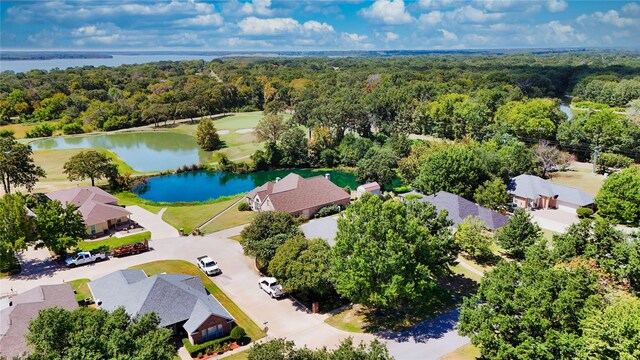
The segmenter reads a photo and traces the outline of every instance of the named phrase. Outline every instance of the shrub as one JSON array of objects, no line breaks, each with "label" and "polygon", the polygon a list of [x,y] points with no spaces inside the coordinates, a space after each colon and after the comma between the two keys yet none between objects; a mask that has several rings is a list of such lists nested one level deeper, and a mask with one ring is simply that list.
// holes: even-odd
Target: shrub
[{"label": "shrub", "polygon": [[243,338],[246,334],[246,331],[241,327],[237,326],[233,328],[230,333],[230,337],[236,341],[237,341]]},{"label": "shrub", "polygon": [[350,187],[350,185],[349,187],[348,185],[344,187],[343,190],[348,193],[351,194],[352,190]]},{"label": "shrub", "polygon": [[341,209],[339,205],[334,204],[322,208],[317,211],[315,215],[317,217],[325,217],[340,212]]},{"label": "shrub", "polygon": [[224,343],[231,341],[231,337],[229,336],[224,337],[212,340],[199,344],[191,344],[188,338],[183,338],[182,341],[185,348],[189,353],[193,357],[201,357],[207,350],[212,348],[217,345],[220,346]]},{"label": "shrub", "polygon": [[412,200],[417,200],[422,199],[422,196],[417,194],[409,194],[405,196],[405,198],[407,201]]},{"label": "shrub", "polygon": [[597,164],[600,172],[604,172],[613,169],[621,169],[629,167],[633,164],[633,159],[630,158],[623,155],[612,153],[602,153],[598,158]]},{"label": "shrub", "polygon": [[47,123],[42,123],[44,124],[37,125],[33,130],[29,131],[26,135],[27,138],[49,137],[53,135],[54,128],[50,125]]},{"label": "shrub", "polygon": [[238,210],[241,211],[250,211],[252,210],[251,207],[248,202],[244,201],[242,201],[238,206]]},{"label": "shrub", "polygon": [[594,211],[590,208],[578,208],[576,211],[578,218],[582,219],[590,217],[594,214]]},{"label": "shrub", "polygon": [[61,129],[65,135],[76,134],[80,134],[84,133],[84,131],[81,125],[77,123],[68,123],[70,124],[63,125]]},{"label": "shrub", "polygon": [[1,130],[0,131],[0,138],[14,138],[14,136],[15,132],[13,130],[3,129]]}]

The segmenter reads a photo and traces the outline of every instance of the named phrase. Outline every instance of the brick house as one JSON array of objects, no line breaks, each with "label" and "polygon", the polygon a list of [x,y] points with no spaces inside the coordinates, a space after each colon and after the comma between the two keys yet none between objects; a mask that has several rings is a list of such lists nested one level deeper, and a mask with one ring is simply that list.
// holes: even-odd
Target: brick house
[{"label": "brick house", "polygon": [[246,199],[253,211],[282,211],[287,212],[293,216],[303,216],[310,219],[319,209],[331,205],[338,205],[345,208],[350,202],[350,194],[331,182],[328,174],[325,176],[317,176],[309,178],[304,178],[294,173],[290,173],[286,177],[270,182],[268,182],[254,189],[246,195]]},{"label": "brick house", "polygon": [[513,203],[518,207],[527,209],[557,209],[573,213],[580,207],[590,207],[594,202],[594,197],[591,195],[573,187],[557,184],[533,175],[523,174],[511,179],[507,186],[507,190],[513,197]]},{"label": "brick house", "polygon": [[124,307],[128,314],[134,316],[154,311],[160,318],[159,326],[171,329],[176,337],[188,337],[191,343],[196,344],[228,335],[236,323],[229,313],[204,287],[201,278],[196,276],[177,274],[160,274],[149,277],[141,270],[120,270],[88,283],[89,288],[98,306],[108,311],[112,311],[120,307]]}]

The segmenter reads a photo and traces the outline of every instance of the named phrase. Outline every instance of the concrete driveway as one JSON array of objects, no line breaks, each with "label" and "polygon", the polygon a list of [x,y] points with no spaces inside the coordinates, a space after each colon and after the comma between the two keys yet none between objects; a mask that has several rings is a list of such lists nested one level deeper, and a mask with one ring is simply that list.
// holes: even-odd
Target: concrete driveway
[{"label": "concrete driveway", "polygon": [[538,224],[541,228],[561,233],[564,233],[569,226],[580,221],[578,220],[577,214],[562,210],[556,209],[541,209],[527,212],[532,216],[532,220]]},{"label": "concrete driveway", "polygon": [[136,205],[128,206],[125,208],[131,212],[131,219],[135,221],[143,227],[151,232],[151,239],[153,240],[157,239],[172,238],[178,237],[179,235],[178,231],[173,227],[162,220],[162,215],[166,209],[165,207],[156,214],[155,214],[147,210]]},{"label": "concrete driveway", "polygon": [[306,238],[310,239],[317,238],[321,238],[326,240],[331,246],[335,246],[335,238],[337,234],[338,230],[337,221],[337,216],[335,217],[328,217],[317,219],[312,220],[301,226],[300,227],[304,234]]}]

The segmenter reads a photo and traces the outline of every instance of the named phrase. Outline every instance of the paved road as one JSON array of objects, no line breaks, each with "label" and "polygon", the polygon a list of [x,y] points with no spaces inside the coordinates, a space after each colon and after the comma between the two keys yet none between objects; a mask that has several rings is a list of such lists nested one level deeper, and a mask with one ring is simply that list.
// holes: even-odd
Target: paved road
[{"label": "paved road", "polygon": [[[242,226],[201,237],[179,237],[156,239],[149,241],[153,251],[133,256],[121,258],[113,258],[107,261],[71,269],[60,267],[47,260],[45,253],[25,253],[25,258],[34,263],[46,264],[40,267],[26,264],[24,273],[13,277],[0,279],[0,293],[8,292],[12,288],[19,293],[39,285],[60,283],[80,278],[95,279],[117,270],[152,261],[167,259],[178,259],[194,262],[196,257],[203,254],[211,255],[220,265],[224,273],[212,279],[250,318],[260,326],[266,321],[269,329],[267,339],[281,337],[285,337],[295,342],[299,346],[314,348],[325,346],[331,348],[347,337],[353,337],[356,342],[373,340],[374,335],[348,333],[332,327],[323,321],[328,315],[309,314],[290,299],[274,300],[260,290],[257,283],[260,275],[255,268],[253,259],[245,256],[238,242],[228,238],[241,232]],[[455,314],[447,314],[414,327],[411,331],[400,334],[380,334],[380,338],[386,342],[392,354],[398,359],[435,359],[469,342],[466,338],[459,337],[455,330]]]},{"label": "paved road", "polygon": [[156,215],[147,210],[136,205],[128,206],[125,208],[131,212],[131,219],[135,221],[146,229],[150,230],[152,240],[158,239],[175,238],[179,236],[178,231],[173,227],[162,220],[162,216],[166,208],[161,209]]}]

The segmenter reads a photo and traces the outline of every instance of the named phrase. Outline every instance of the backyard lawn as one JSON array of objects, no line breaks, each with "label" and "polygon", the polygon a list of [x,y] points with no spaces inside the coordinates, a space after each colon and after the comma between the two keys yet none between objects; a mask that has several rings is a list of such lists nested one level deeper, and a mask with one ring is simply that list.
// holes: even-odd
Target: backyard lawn
[{"label": "backyard lawn", "polygon": [[184,228],[185,234],[191,232],[198,226],[224,209],[238,200],[240,198],[239,197],[217,202],[192,205],[178,205],[168,206],[162,217],[164,221],[165,221],[177,229]]},{"label": "backyard lawn", "polygon": [[139,242],[150,239],[150,231],[146,231],[119,238],[113,237],[105,240],[93,241],[83,241],[77,244],[77,248],[83,251],[89,251],[105,247],[111,250],[118,247],[123,245],[127,245]]},{"label": "backyard lawn", "polygon": [[186,261],[176,260],[165,260],[161,261],[157,261],[131,267],[130,269],[141,269],[149,276],[161,273],[172,273],[193,275],[201,278],[205,287],[227,310],[234,318],[239,327],[244,328],[251,340],[255,341],[265,336],[264,332],[230,299],[201,271],[194,265]]},{"label": "backyard lawn", "polygon": [[91,280],[87,278],[83,278],[74,280],[68,282],[76,293],[75,296],[77,301],[81,301],[92,296],[87,284]]},{"label": "backyard lawn", "polygon": [[584,168],[576,168],[578,169],[561,172],[556,172],[551,174],[551,181],[558,184],[574,187],[595,196],[603,185],[603,183],[606,178],[602,175],[592,173],[590,169]]},{"label": "backyard lawn", "polygon": [[474,360],[480,357],[481,353],[478,348],[471,344],[467,344],[459,348],[454,351],[443,356],[438,360]]},{"label": "backyard lawn", "polygon": [[228,210],[202,229],[204,233],[208,234],[222,230],[234,227],[245,224],[250,223],[257,214],[256,212],[250,211],[239,211],[236,205]]}]

